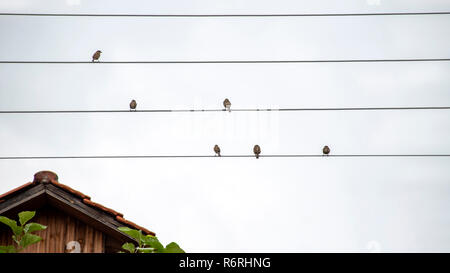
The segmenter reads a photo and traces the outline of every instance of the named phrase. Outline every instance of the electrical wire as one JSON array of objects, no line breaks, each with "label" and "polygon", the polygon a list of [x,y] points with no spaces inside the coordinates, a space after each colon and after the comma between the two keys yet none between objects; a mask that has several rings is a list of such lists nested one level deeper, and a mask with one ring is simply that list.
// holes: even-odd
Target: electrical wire
[{"label": "electrical wire", "polygon": [[[226,112],[226,109],[177,109],[173,110],[165,109],[144,109],[142,110],[6,110],[0,111],[0,114],[72,114],[95,113],[170,113],[200,112]],[[263,108],[231,109],[231,112],[283,112],[306,111],[378,111],[401,110],[450,110],[450,106],[420,106],[416,107],[359,107],[327,108]]]},{"label": "electrical wire", "polygon": [[295,63],[363,63],[386,62],[445,62],[450,61],[450,58],[413,58],[411,59],[345,59],[303,60],[203,60],[181,61],[100,61],[96,62],[88,61],[16,61],[0,60],[0,63],[5,64],[97,64],[167,64],[252,64]]},{"label": "electrical wire", "polygon": [[204,17],[212,18],[217,17],[337,17],[360,16],[403,16],[426,15],[446,15],[450,14],[450,11],[432,11],[430,12],[391,12],[369,13],[301,13],[279,14],[94,14],[72,13],[0,13],[0,16],[31,16],[54,17],[189,17],[187,18]]},{"label": "electrical wire", "polygon": [[[212,155],[102,155],[88,155],[86,156],[4,156],[0,157],[0,160],[34,160],[61,159],[139,159],[162,158],[249,158],[256,157],[253,155],[221,155],[220,157]],[[450,154],[336,154],[332,155],[306,154],[268,154],[266,155],[258,155],[262,158],[266,157],[269,158],[327,158],[340,157],[338,158],[347,157],[417,157],[450,157]]]}]

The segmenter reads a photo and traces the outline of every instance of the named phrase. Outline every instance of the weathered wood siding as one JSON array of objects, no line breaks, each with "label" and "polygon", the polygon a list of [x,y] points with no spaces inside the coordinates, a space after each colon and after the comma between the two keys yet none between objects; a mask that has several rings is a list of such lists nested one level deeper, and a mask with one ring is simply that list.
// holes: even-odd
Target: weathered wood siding
[{"label": "weathered wood siding", "polygon": [[[35,233],[44,239],[40,242],[28,247],[22,252],[29,253],[58,253],[71,252],[70,250],[66,250],[66,244],[72,241],[78,242],[82,253],[101,253],[106,252],[104,248],[105,244],[104,234],[101,232],[72,217],[67,215],[60,211],[52,207],[47,206],[38,210],[35,217],[30,222],[36,222],[47,226],[46,230],[40,231]],[[13,243],[11,237],[12,233],[6,225],[0,223],[0,245],[9,245]],[[71,243],[74,245],[79,245],[76,243]]]}]

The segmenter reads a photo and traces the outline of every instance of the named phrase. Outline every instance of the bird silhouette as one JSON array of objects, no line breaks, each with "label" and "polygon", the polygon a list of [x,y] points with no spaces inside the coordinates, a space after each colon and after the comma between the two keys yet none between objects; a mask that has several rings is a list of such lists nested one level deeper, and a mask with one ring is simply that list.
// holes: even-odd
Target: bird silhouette
[{"label": "bird silhouette", "polygon": [[96,59],[98,61],[102,52],[103,51],[98,50],[93,54],[92,59],[92,61],[93,63]]},{"label": "bird silhouette", "polygon": [[261,149],[259,145],[255,145],[253,149],[253,151],[255,155],[256,159],[260,158],[259,157],[260,152],[261,154]]},{"label": "bird silhouette", "polygon": [[324,146],[322,152],[323,150],[323,154],[328,156],[330,152],[330,148],[328,146]]},{"label": "bird silhouette", "polygon": [[220,157],[221,156],[220,153],[221,151],[219,146],[217,145],[214,146],[214,151],[216,154],[217,155]]},{"label": "bird silhouette", "polygon": [[231,112],[231,103],[228,98],[226,98],[223,103],[224,106],[227,111]]},{"label": "bird silhouette", "polygon": [[137,102],[133,99],[130,103],[130,111],[133,110],[135,110],[136,112]]}]

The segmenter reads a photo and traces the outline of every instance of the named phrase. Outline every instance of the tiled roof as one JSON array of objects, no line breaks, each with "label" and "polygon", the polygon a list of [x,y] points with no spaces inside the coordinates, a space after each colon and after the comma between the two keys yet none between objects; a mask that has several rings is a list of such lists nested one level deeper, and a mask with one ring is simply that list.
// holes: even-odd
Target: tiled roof
[{"label": "tiled roof", "polygon": [[131,228],[141,230],[144,234],[149,235],[155,235],[155,233],[130,221],[123,218],[123,214],[92,201],[90,197],[66,185],[62,184],[58,182],[58,177],[55,173],[48,171],[42,171],[35,174],[33,182],[29,182],[25,184],[0,195],[0,204],[13,196],[18,194],[36,185],[41,183],[46,184],[51,184],[81,199],[83,203],[89,206],[106,213],[112,216],[117,221]]}]

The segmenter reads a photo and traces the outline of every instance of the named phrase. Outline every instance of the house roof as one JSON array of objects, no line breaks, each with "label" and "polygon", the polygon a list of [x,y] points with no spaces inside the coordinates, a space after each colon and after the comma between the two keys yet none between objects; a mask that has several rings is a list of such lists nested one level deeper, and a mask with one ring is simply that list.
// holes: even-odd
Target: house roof
[{"label": "house roof", "polygon": [[[107,224],[113,227],[122,226],[127,226],[131,228],[140,230],[147,235],[155,235],[155,233],[124,218],[123,214],[100,204],[92,201],[91,197],[76,190],[64,184],[59,183],[57,175],[50,171],[42,171],[35,174],[33,182],[29,182],[5,193],[0,196],[0,214],[2,214],[14,207],[18,203],[28,202],[38,198],[39,196],[44,195],[52,197],[53,203],[58,203],[61,207],[71,206],[72,210],[67,211],[76,211],[80,214],[90,214],[91,218],[95,219],[101,216]],[[97,213],[87,208],[87,207],[94,209]]]}]

